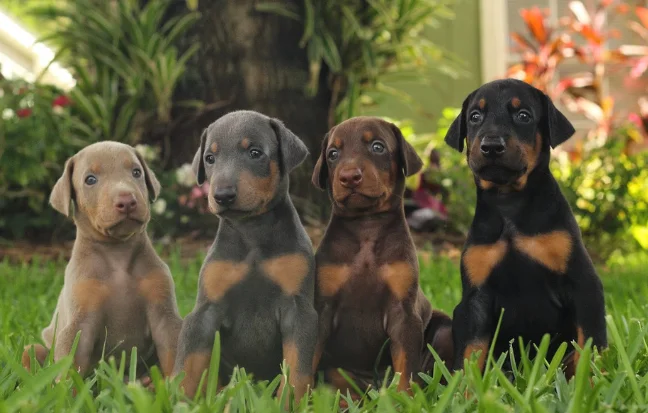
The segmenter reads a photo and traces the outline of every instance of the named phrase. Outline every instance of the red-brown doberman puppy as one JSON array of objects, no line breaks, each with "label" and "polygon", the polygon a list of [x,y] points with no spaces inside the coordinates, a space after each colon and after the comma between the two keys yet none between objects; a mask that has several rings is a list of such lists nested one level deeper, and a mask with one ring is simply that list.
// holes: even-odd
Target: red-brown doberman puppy
[{"label": "red-brown doberman puppy", "polygon": [[320,157],[313,171],[313,184],[322,189],[326,188],[332,201],[332,215],[324,237],[316,254],[317,275],[316,290],[316,305],[319,316],[319,332],[315,363],[325,374],[325,379],[335,386],[348,389],[346,383],[337,376],[336,368],[342,368],[364,386],[383,378],[387,367],[401,374],[398,389],[410,390],[409,382],[417,373],[430,368],[429,342],[448,364],[452,358],[451,319],[444,313],[433,310],[418,284],[419,270],[415,247],[405,220],[403,201],[405,178],[421,170],[422,161],[395,125],[375,117],[355,117],[332,128],[324,139]]},{"label": "red-brown doberman puppy", "polygon": [[104,351],[119,357],[122,351],[129,353],[133,347],[137,347],[140,367],[138,374],[146,373],[145,368],[159,362],[164,375],[171,375],[176,354],[177,340],[182,322],[177,309],[173,281],[168,267],[157,255],[146,232],[146,227],[150,217],[149,201],[158,197],[160,185],[153,173],[132,147],[121,143],[105,141],[87,146],[66,162],[63,174],[55,185],[49,202],[58,211],[69,217],[73,217],[77,230],[71,258],[66,268],[64,282],[51,323],[42,333],[45,346],[37,344],[26,348],[22,358],[23,364],[28,370],[31,366],[31,347],[38,362],[43,364],[50,349],[54,346],[54,362],[70,354],[77,333],[81,332],[74,360],[76,368],[82,375],[89,372],[104,355]]}]

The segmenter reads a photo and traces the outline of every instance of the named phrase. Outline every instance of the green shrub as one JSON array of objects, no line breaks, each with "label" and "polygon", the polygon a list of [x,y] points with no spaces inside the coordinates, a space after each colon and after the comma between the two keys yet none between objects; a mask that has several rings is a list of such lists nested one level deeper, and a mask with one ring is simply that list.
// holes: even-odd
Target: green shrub
[{"label": "green shrub", "polygon": [[[197,43],[180,56],[173,42],[196,21],[198,13],[191,13],[165,20],[165,13],[171,3],[161,0],[152,0],[143,3],[135,0],[124,0],[116,2],[89,0],[70,0],[62,2],[37,5],[30,10],[30,14],[44,21],[57,22],[56,26],[50,27],[43,39],[54,47],[57,58],[73,72],[78,85],[71,91],[72,99],[77,103],[75,132],[92,140],[112,140],[135,144],[139,142],[143,133],[156,129],[167,129],[171,120],[171,109],[180,102],[172,102],[175,88],[185,72],[186,62],[199,48]],[[201,102],[181,102],[195,106],[201,106]]]},{"label": "green shrub", "polygon": [[615,252],[626,253],[642,249],[648,249],[648,165],[648,152],[644,151],[631,155],[626,153],[626,143],[631,129],[621,128],[612,132],[611,136],[604,145],[586,150],[574,159],[570,159],[569,154],[564,152],[553,158],[552,170],[573,210],[587,247],[601,258],[605,259]]},{"label": "green shrub", "polygon": [[[399,121],[387,118],[387,120],[396,124],[401,130],[405,138],[415,149],[423,161],[424,165],[421,171],[407,180],[408,189],[417,189],[421,176],[425,175],[426,181],[440,183],[445,189],[445,196],[444,203],[448,211],[447,231],[467,233],[474,214],[474,208],[476,200],[476,192],[472,175],[465,162],[465,153],[459,153],[445,144],[444,139],[447,130],[452,122],[459,113],[461,109],[447,108],[442,111],[442,115],[437,124],[437,129],[434,133],[422,134],[417,134],[413,129],[410,122],[406,120]],[[433,149],[439,154],[439,168],[430,168],[430,154]]]},{"label": "green shrub", "polygon": [[27,235],[37,235],[42,236],[41,231],[46,228],[51,228],[61,221],[47,205],[48,198],[51,188],[60,174],[65,160],[86,143],[74,138],[70,132],[71,124],[69,117],[71,101],[62,91],[54,87],[34,84],[19,80],[10,80],[2,79],[0,83],[0,181],[0,226],[3,230],[0,237],[22,238]]}]

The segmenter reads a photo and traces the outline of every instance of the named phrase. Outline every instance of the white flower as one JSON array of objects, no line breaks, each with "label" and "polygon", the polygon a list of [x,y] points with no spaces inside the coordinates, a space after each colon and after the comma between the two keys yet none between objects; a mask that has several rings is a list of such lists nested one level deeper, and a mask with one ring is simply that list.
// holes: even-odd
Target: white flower
[{"label": "white flower", "polygon": [[2,113],[2,118],[5,120],[12,118],[15,114],[13,110],[11,109],[4,109],[4,111]]},{"label": "white flower", "polygon": [[150,162],[154,160],[157,156],[157,152],[158,152],[157,148],[155,148],[151,146],[142,144],[139,144],[135,146],[135,150],[139,153],[146,162]]},{"label": "white flower", "polygon": [[153,203],[152,208],[153,212],[157,214],[158,215],[162,215],[165,211],[167,206],[167,202],[164,199],[160,198]]},{"label": "white flower", "polygon": [[52,110],[54,114],[58,115],[62,115],[65,111],[63,107],[58,105],[55,105]]},{"label": "white flower", "polygon": [[191,164],[186,163],[176,170],[176,179],[179,184],[185,187],[189,188],[195,186],[196,180]]}]

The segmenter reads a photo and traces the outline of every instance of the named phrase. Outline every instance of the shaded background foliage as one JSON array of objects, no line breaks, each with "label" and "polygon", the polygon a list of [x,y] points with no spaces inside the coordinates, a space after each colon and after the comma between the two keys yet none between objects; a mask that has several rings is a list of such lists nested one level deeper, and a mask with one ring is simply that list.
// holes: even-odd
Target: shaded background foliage
[{"label": "shaded background foliage", "polygon": [[[291,192],[305,224],[322,225],[328,214],[328,199],[309,184],[312,167],[319,154],[320,141],[331,125],[364,112],[381,115],[398,124],[425,161],[425,170],[408,180],[406,207],[413,226],[416,213],[426,209],[433,218],[425,229],[449,236],[466,234],[474,209],[475,188],[463,156],[443,145],[444,132],[458,111],[450,106],[435,120],[436,130],[420,130],[407,119],[395,119],[376,104],[386,97],[410,105],[413,115],[421,110],[416,100],[388,80],[398,79],[428,85],[431,72],[444,79],[466,79],[467,88],[475,76],[456,55],[435,43],[429,32],[455,18],[456,0],[285,0],[281,1],[229,0],[199,1],[134,0],[112,1],[86,0],[45,0],[28,4],[8,0],[5,6],[43,36],[42,40],[56,49],[56,58],[73,72],[77,85],[67,92],[35,82],[2,79],[0,138],[0,239],[62,240],[72,235],[72,227],[47,206],[47,197],[65,159],[85,144],[109,138],[135,145],[150,161],[165,189],[155,206],[151,229],[156,237],[212,234],[216,218],[204,212],[204,189],[196,186],[187,164],[194,155],[202,129],[223,114],[236,109],[253,109],[281,119],[307,143],[312,156],[292,175]],[[609,76],[624,76],[627,89],[647,90],[645,81],[648,64],[648,9],[619,1],[606,0],[597,2],[570,1],[570,12],[551,25],[546,12],[536,7],[519,13],[528,31],[510,34],[519,58],[503,76],[521,78],[546,92],[568,112],[585,116],[594,125],[588,133],[554,154],[552,167],[578,219],[588,246],[601,258],[648,247],[648,178],[645,171],[648,116],[646,97],[629,110],[616,102],[604,85]],[[619,37],[607,22],[618,16],[630,16],[628,25],[643,43],[624,43],[612,48],[608,39]],[[565,76],[559,68],[575,59],[582,63],[582,72]]]}]

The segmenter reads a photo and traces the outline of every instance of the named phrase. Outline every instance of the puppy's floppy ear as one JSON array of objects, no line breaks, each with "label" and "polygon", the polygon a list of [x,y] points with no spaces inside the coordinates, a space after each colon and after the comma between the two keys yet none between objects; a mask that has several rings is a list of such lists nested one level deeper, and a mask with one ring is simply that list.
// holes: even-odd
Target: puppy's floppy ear
[{"label": "puppy's floppy ear", "polygon": [[328,144],[329,138],[332,134],[335,128],[334,126],[330,131],[326,133],[321,143],[321,147],[320,154],[313,171],[312,178],[312,182],[315,187],[319,189],[325,189],[327,184],[328,176],[328,166],[326,160],[326,151]]},{"label": "puppy's floppy ear", "polygon": [[72,179],[75,160],[75,156],[71,157],[65,162],[63,174],[57,181],[52,190],[49,201],[53,208],[67,217],[70,217],[70,205],[74,198],[75,197]]},{"label": "puppy's floppy ear", "polygon": [[285,173],[289,173],[303,162],[308,154],[308,149],[304,143],[278,119],[272,118],[270,120],[270,124],[273,129],[278,140],[281,158],[281,168]]},{"label": "puppy's floppy ear", "polygon": [[202,185],[205,180],[205,176],[204,159],[203,159],[205,148],[207,134],[208,128],[205,128],[200,138],[200,145],[193,159],[192,164],[192,169],[196,178],[198,184]]},{"label": "puppy's floppy ear", "polygon": [[464,141],[467,137],[467,113],[468,105],[475,92],[472,92],[463,102],[460,114],[455,118],[447,132],[444,141],[451,147],[460,152],[463,152]]},{"label": "puppy's floppy ear", "polygon": [[406,177],[413,175],[420,171],[423,166],[423,162],[410,143],[406,141],[400,129],[396,125],[389,123],[391,129],[398,142],[400,153],[400,159],[403,170]]},{"label": "puppy's floppy ear", "polygon": [[575,129],[571,123],[555,106],[551,99],[544,93],[540,92],[542,97],[540,98],[544,101],[545,117],[543,123],[546,135],[552,148],[556,147],[571,137],[575,133]]},{"label": "puppy's floppy ear", "polygon": [[161,189],[161,185],[155,175],[152,171],[148,166],[143,157],[136,151],[134,151],[143,169],[143,171],[150,201],[155,201],[159,195]]}]

